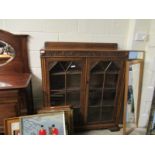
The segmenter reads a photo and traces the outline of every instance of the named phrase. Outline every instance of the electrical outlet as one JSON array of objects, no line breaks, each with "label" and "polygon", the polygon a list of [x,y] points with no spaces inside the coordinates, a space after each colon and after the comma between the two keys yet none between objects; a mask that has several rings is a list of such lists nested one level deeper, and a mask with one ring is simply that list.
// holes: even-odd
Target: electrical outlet
[{"label": "electrical outlet", "polygon": [[135,37],[135,41],[146,41],[148,38],[148,34],[147,33],[139,32],[137,33],[136,33]]}]

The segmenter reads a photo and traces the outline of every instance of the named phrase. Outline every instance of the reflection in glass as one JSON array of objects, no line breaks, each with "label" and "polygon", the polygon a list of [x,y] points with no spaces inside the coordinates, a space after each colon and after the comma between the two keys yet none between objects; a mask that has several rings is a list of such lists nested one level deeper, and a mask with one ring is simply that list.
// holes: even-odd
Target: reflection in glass
[{"label": "reflection in glass", "polygon": [[51,105],[53,106],[66,105],[70,104],[71,105],[75,108],[79,108],[80,107],[81,93],[80,95],[81,86],[80,88],[81,83],[81,79],[82,69],[83,64],[79,61],[53,61],[53,62],[49,64],[50,74],[50,87],[51,97],[50,95]]},{"label": "reflection in glass", "polygon": [[128,81],[128,86],[127,90],[126,94],[127,92],[127,97],[125,101],[126,107],[125,106],[126,110],[125,108],[126,114],[124,115],[126,115],[125,119],[126,123],[125,121],[126,126],[125,126],[126,128],[125,129],[126,133],[129,132],[136,127],[137,121],[137,110],[139,103],[138,104],[139,100],[139,88],[140,72],[140,63],[136,63],[138,64],[129,64]]},{"label": "reflection in glass", "polygon": [[129,57],[128,58],[133,60],[134,59],[143,59],[144,57],[144,51],[129,51]]},{"label": "reflection in glass", "polygon": [[13,47],[9,44],[5,42],[0,40],[0,66],[4,65],[8,63],[12,60],[13,60],[13,59],[15,56],[15,51]]},{"label": "reflection in glass", "polygon": [[116,96],[116,92],[118,80],[118,76],[120,69],[121,63],[117,61],[92,61],[94,62],[90,63],[89,82],[89,87],[88,106],[88,116],[87,121],[90,123],[92,123],[96,121],[104,122],[107,121],[111,121],[113,120],[113,116],[115,104]]},{"label": "reflection in glass", "polygon": [[129,128],[135,127],[135,115],[134,100],[133,91],[133,87],[130,85],[128,89],[128,96],[127,107],[126,120],[128,129]]}]

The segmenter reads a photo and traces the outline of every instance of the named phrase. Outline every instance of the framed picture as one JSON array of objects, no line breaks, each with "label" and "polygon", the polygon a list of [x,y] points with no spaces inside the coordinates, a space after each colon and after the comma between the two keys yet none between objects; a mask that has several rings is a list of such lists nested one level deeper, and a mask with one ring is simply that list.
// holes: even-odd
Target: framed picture
[{"label": "framed picture", "polygon": [[19,119],[20,121],[19,117],[15,117],[13,118],[9,118],[4,120],[4,134],[7,135],[20,135],[21,133],[20,128],[20,124]]},{"label": "framed picture", "polygon": [[24,135],[66,135],[65,119],[65,115],[64,112],[54,112],[52,113],[40,114],[28,116],[20,117],[20,124],[21,134]]},{"label": "framed picture", "polygon": [[65,122],[66,130],[66,134],[71,134],[69,135],[73,134],[73,109],[68,105],[64,106],[60,106],[50,107],[45,107],[41,109],[36,113],[41,114],[47,113],[60,112],[64,112],[65,116]]},{"label": "framed picture", "polygon": [[147,132],[148,135],[155,135],[155,108],[152,108],[151,111],[148,125]]}]

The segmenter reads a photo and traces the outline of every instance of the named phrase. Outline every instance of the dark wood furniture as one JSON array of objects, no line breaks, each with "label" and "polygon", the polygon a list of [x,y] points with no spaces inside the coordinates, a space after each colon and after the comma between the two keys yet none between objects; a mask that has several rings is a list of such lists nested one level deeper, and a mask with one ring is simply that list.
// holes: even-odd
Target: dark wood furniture
[{"label": "dark wood furniture", "polygon": [[27,47],[28,35],[15,35],[11,33],[1,30],[0,31],[0,40],[1,40],[9,44],[15,49],[15,53],[16,55],[14,59],[8,63],[4,65],[0,66],[0,133],[4,133],[4,129],[3,122],[4,124],[4,119],[11,117],[13,117],[28,114],[32,114],[33,112],[32,88],[31,85],[31,74],[30,69],[28,63],[28,55],[27,51],[28,51]]},{"label": "dark wood furniture", "polygon": [[44,102],[44,106],[56,106],[71,105],[73,108],[73,119],[74,123],[75,131],[93,129],[108,128],[112,130],[116,130],[119,129],[118,125],[119,123],[123,100],[124,83],[125,67],[125,62],[128,58],[128,51],[123,51],[117,50],[117,43],[95,43],[53,42],[45,42],[45,49],[41,53],[42,76],[43,86]]}]

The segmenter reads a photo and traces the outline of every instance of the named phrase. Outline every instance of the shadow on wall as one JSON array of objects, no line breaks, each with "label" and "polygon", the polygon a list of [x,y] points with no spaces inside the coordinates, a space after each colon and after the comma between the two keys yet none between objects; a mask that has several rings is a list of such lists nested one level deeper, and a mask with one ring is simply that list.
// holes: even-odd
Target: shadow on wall
[{"label": "shadow on wall", "polygon": [[43,101],[42,85],[42,80],[36,76],[37,75],[32,74],[32,85],[33,95],[34,109],[36,111],[42,107]]}]

